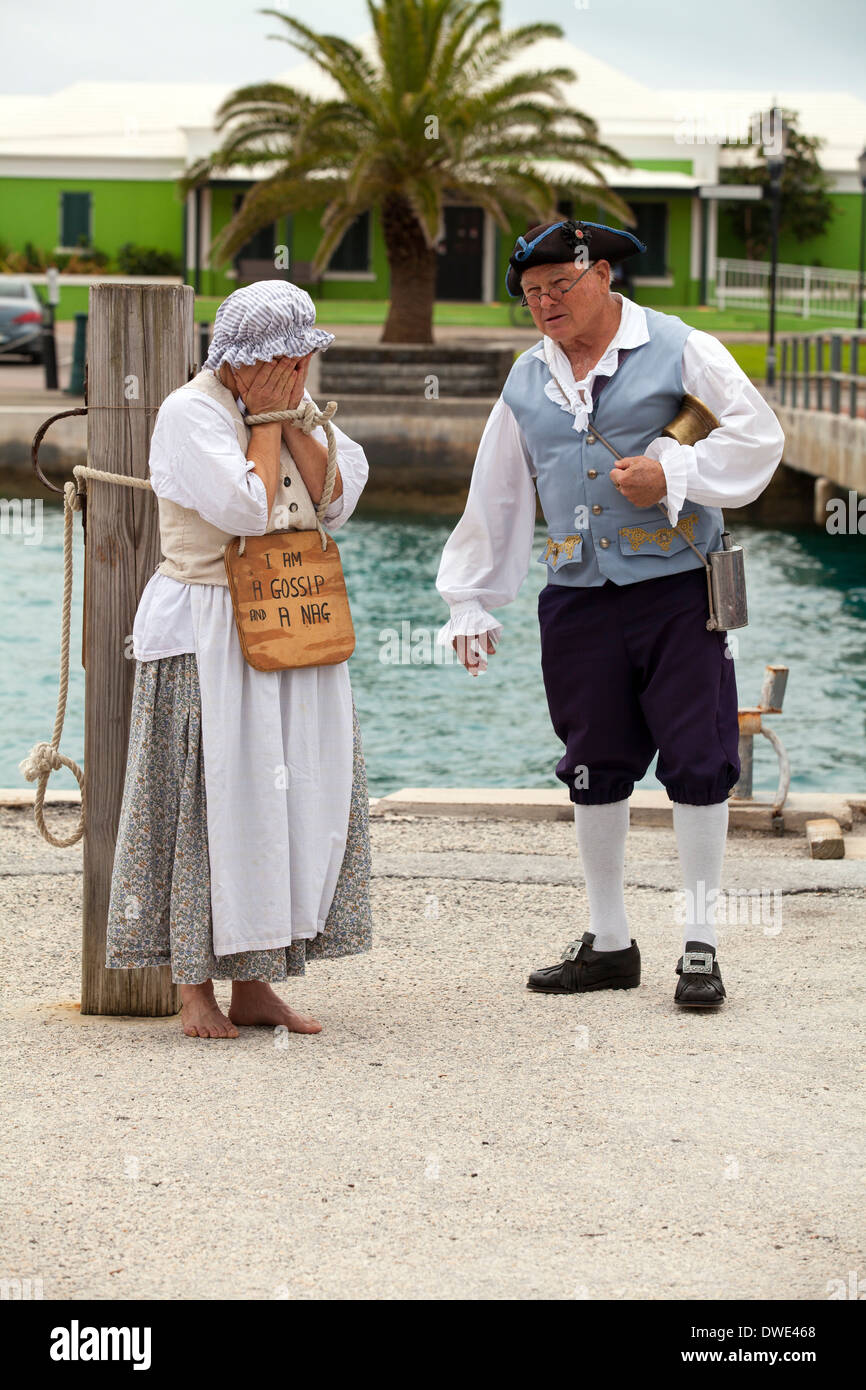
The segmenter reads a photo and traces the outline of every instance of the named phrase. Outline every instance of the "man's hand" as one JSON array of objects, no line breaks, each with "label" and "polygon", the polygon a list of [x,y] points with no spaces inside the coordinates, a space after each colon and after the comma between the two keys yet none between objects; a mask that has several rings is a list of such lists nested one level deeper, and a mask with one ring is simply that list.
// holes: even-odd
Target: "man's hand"
[{"label": "man's hand", "polygon": [[645,456],[636,456],[619,460],[610,475],[612,482],[627,500],[637,507],[647,507],[660,500],[667,494],[667,484],[665,475],[660,463]]},{"label": "man's hand", "polygon": [[487,663],[486,656],[495,654],[495,645],[489,632],[474,636],[458,636],[452,639],[452,645],[461,663],[472,676],[476,676],[482,671],[486,669]]}]

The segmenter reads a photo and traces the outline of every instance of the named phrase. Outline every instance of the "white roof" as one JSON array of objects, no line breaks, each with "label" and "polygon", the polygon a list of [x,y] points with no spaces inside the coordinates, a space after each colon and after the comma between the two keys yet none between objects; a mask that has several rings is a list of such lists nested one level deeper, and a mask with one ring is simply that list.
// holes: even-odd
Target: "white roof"
[{"label": "white roof", "polygon": [[[688,192],[698,188],[702,181],[694,176],[682,172],[661,170],[649,170],[633,167],[623,167],[601,163],[596,166],[608,185],[619,190],[680,190]],[[563,161],[545,161],[539,166],[552,181],[564,180],[574,176],[574,168]]]},{"label": "white roof", "polygon": [[0,95],[0,154],[38,157],[109,158],[169,158],[185,162],[187,147],[183,125],[204,125],[212,129],[215,110],[232,89],[231,85],[198,83],[76,82],[48,96]]},{"label": "white roof", "polygon": [[[856,171],[858,156],[866,144],[866,102],[846,92],[805,91],[757,89],[735,90],[695,90],[685,89],[666,92],[674,107],[676,121],[681,124],[686,120],[701,123],[707,128],[719,127],[730,133],[730,138],[747,138],[750,121],[756,113],[767,112],[775,107],[791,110],[798,115],[797,127],[805,134],[819,137],[825,142],[819,151],[819,161],[825,169],[836,171]],[[736,162],[737,151],[724,152],[724,163]]]},{"label": "white roof", "polygon": [[[37,173],[39,162],[68,160],[163,161],[178,173],[188,162],[220,144],[213,126],[215,111],[234,88],[234,84],[81,81],[48,95],[0,95],[0,156],[7,171],[13,158],[27,162],[28,172]],[[800,112],[801,128],[826,140],[820,161],[830,170],[855,170],[858,154],[866,141],[866,103],[849,94],[832,92],[661,90],[651,88],[563,39],[544,39],[509,67],[571,67],[578,81],[564,85],[567,101],[599,122],[601,137],[628,157],[692,158],[697,151],[681,138],[684,115],[745,129],[751,114],[776,104]],[[333,93],[333,83],[311,60],[305,60],[273,78],[316,96]],[[641,186],[693,186],[686,175],[663,174],[659,179],[640,173]],[[635,186],[630,175],[616,170],[611,173],[621,187]],[[371,34],[355,41],[368,53],[374,49]],[[706,148],[700,171],[706,177]]]}]

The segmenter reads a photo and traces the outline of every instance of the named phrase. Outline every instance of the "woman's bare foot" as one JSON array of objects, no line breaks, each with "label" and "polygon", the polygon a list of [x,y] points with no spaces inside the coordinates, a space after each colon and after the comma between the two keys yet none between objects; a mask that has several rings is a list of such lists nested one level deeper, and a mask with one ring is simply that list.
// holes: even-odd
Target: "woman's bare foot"
[{"label": "woman's bare foot", "polygon": [[283,1026],[290,1032],[313,1034],[321,1031],[322,1025],[312,1017],[299,1014],[290,1008],[275,992],[267,982],[253,980],[247,981],[234,980],[228,1018],[234,1023],[242,1026],[259,1025],[276,1027]]},{"label": "woman's bare foot", "polygon": [[183,1032],[188,1036],[207,1038],[238,1038],[238,1029],[230,1019],[220,1009],[215,999],[212,981],[208,980],[201,985],[181,984]]}]

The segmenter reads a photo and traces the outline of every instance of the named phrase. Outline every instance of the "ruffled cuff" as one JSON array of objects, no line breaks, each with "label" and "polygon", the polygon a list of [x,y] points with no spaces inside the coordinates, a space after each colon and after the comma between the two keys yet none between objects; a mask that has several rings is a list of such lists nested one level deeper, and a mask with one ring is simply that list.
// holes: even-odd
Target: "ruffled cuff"
[{"label": "ruffled cuff", "polygon": [[497,622],[483,607],[477,599],[451,604],[451,618],[437,633],[437,645],[449,645],[456,636],[476,636],[487,632],[495,645],[502,631],[502,624]]},{"label": "ruffled cuff", "polygon": [[689,446],[681,445],[672,439],[660,437],[647,448],[646,456],[654,459],[660,463],[666,478],[667,492],[660,502],[667,509],[670,525],[675,525],[687,494],[689,471],[693,449]]}]

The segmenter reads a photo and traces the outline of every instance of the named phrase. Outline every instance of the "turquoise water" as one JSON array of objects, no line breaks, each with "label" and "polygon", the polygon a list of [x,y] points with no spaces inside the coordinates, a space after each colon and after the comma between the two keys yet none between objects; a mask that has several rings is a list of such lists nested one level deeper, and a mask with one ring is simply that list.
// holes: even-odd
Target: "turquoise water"
[{"label": "turquoise water", "polygon": [[[378,795],[406,786],[553,786],[560,746],[549,725],[540,672],[535,606],[545,569],[536,564],[517,601],[499,614],[506,631],[486,674],[474,681],[458,666],[430,662],[431,637],[447,614],[433,587],[440,552],[453,521],[397,520],[358,517],[338,537],[348,579],[358,642],[351,664],[353,686],[362,726],[371,793]],[[791,667],[785,710],[772,724],[790,752],[794,789],[866,791],[866,538],[806,530],[781,532],[738,527],[737,538],[746,546],[751,623],[737,634],[736,665],[741,705],[757,703],[765,663],[782,662]],[[0,609],[0,787],[25,786],[17,763],[36,741],[51,739],[56,705],[62,565],[62,516],[56,508],[45,506],[43,543],[26,546],[21,536],[0,535],[3,604]],[[70,693],[62,751],[83,761],[83,673],[80,666],[82,552],[79,522],[76,518],[76,567]],[[757,787],[776,786],[776,758],[766,740],[757,740],[755,781]],[[75,787],[74,779],[64,771],[50,779],[53,788]],[[380,659],[396,654],[400,663]]]}]

